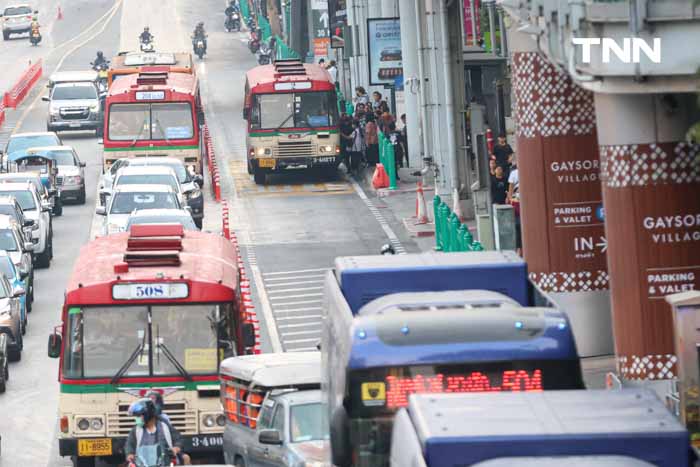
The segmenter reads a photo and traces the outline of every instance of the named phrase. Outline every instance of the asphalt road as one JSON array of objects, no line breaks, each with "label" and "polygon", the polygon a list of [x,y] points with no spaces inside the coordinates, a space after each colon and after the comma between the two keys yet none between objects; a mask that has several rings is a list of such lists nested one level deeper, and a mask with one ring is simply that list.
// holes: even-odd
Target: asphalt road
[{"label": "asphalt road", "polygon": [[[65,19],[45,28],[45,41],[39,49],[45,60],[45,72],[86,69],[99,48],[108,57],[136,45],[135,38],[147,23],[156,37],[156,47],[162,50],[189,48],[189,34],[198,20],[206,23],[209,34],[209,52],[204,61],[197,64],[207,116],[223,177],[223,191],[232,208],[232,225],[241,242],[261,324],[263,351],[312,349],[320,337],[322,276],[337,256],[374,254],[391,239],[398,251],[417,251],[417,246],[400,231],[399,223],[356,184],[341,173],[332,179],[318,180],[299,174],[275,176],[267,188],[256,187],[245,171],[245,124],[241,117],[245,72],[257,63],[246,47],[247,33],[224,33],[223,0],[166,0],[158,2],[131,0],[72,0],[63,4]],[[11,364],[8,391],[0,397],[0,434],[2,438],[1,467],[68,466],[71,462],[58,456],[56,439],[58,390],[56,361],[46,357],[46,340],[53,327],[59,324],[64,288],[80,246],[87,242],[94,215],[95,192],[101,166],[101,148],[94,136],[87,134],[62,135],[64,142],[75,147],[86,166],[88,200],[84,206],[65,206],[63,217],[54,219],[54,260],[49,270],[37,270],[34,310],[30,316],[22,362]],[[11,131],[44,131],[47,105],[40,100],[44,83],[38,84],[19,110],[8,114],[8,121],[0,130],[0,145]],[[12,53],[0,55],[0,63],[9,75],[21,73],[27,58],[19,48],[25,44],[13,41],[2,46],[14,48]],[[43,0],[47,10],[55,9],[57,1]]]}]

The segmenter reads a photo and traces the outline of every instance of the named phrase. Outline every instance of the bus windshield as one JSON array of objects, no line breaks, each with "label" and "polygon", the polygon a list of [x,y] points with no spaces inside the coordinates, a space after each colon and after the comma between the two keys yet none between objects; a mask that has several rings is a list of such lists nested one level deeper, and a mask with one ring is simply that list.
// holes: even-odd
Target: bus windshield
[{"label": "bus windshield", "polygon": [[184,103],[122,104],[114,104],[110,105],[108,128],[108,139],[115,141],[138,141],[157,140],[190,139],[194,137],[193,115],[190,103]]},{"label": "bus windshield", "polygon": [[[67,336],[65,343],[63,366],[63,375],[68,378],[113,378],[121,372],[123,377],[146,376],[184,376],[182,370],[189,375],[211,375],[217,372],[219,360],[216,335],[212,328],[210,319],[217,321],[225,305],[212,304],[185,305],[123,306],[70,308],[68,313]],[[136,357],[128,364],[132,356]]]},{"label": "bus windshield", "polygon": [[261,94],[255,96],[251,116],[251,129],[256,130],[260,129],[264,130],[286,128],[304,128],[329,127],[337,125],[337,108],[335,94],[331,92],[300,92],[297,93]]}]

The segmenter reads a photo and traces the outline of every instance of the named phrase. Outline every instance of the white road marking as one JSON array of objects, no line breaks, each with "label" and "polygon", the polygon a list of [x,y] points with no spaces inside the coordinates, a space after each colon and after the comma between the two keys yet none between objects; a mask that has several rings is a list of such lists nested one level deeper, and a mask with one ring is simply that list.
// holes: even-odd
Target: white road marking
[{"label": "white road marking", "polygon": [[380,225],[380,226],[387,236],[396,253],[399,254],[406,254],[407,252],[405,248],[400,241],[398,237],[389,225],[384,216],[369,198],[359,184],[353,179],[351,179],[351,183],[356,192],[368,208]]},{"label": "white road marking", "polygon": [[267,277],[270,276],[288,275],[293,274],[297,274],[311,272],[324,272],[328,270],[328,268],[320,268],[318,269],[310,269],[290,271],[271,272],[263,273],[263,276]]}]

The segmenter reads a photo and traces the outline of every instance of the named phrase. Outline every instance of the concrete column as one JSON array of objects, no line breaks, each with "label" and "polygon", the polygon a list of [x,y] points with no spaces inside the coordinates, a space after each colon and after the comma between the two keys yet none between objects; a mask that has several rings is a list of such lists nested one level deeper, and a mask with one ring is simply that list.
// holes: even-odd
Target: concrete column
[{"label": "concrete column", "polygon": [[399,16],[399,9],[398,0],[381,0],[381,16],[386,18],[397,17]]},{"label": "concrete column", "polygon": [[700,288],[700,146],[684,143],[684,133],[698,117],[694,108],[695,96],[690,94],[642,95],[596,94],[595,98],[603,190],[616,352],[619,373],[627,379],[659,380],[672,378],[676,374],[671,311],[663,297],[676,292]]},{"label": "concrete column", "polygon": [[420,119],[419,99],[420,85],[418,74],[418,54],[419,47],[416,28],[416,12],[414,0],[401,0],[400,7],[401,34],[404,81],[404,96],[406,111],[406,123],[409,130],[407,134],[407,142],[410,162],[417,166],[421,165],[420,159],[422,151],[419,128],[421,124]]},{"label": "concrete column", "polygon": [[383,0],[368,0],[367,11],[367,18],[377,18],[382,17],[382,4]]},{"label": "concrete column", "polygon": [[531,279],[569,313],[580,354],[586,356],[612,353],[612,343],[605,239],[593,94],[574,84],[569,77],[536,51],[531,37],[512,31],[508,41],[514,48],[512,55],[513,102],[515,106],[518,168],[520,181],[521,217],[523,248]]}]

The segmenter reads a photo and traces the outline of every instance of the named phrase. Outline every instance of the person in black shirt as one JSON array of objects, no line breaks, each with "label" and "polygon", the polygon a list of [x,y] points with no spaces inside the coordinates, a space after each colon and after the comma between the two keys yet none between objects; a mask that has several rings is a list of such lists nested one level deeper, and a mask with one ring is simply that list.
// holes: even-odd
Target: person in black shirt
[{"label": "person in black shirt", "polygon": [[505,176],[504,171],[502,166],[497,166],[494,171],[494,175],[491,176],[491,195],[493,204],[506,204],[506,201],[508,189],[508,178]]},{"label": "person in black shirt", "polygon": [[510,168],[509,159],[510,155],[514,152],[510,145],[507,143],[505,135],[502,134],[498,136],[497,142],[494,146],[492,157],[496,161],[496,165],[502,167],[504,171],[504,175],[506,179],[508,178],[509,168]]}]

